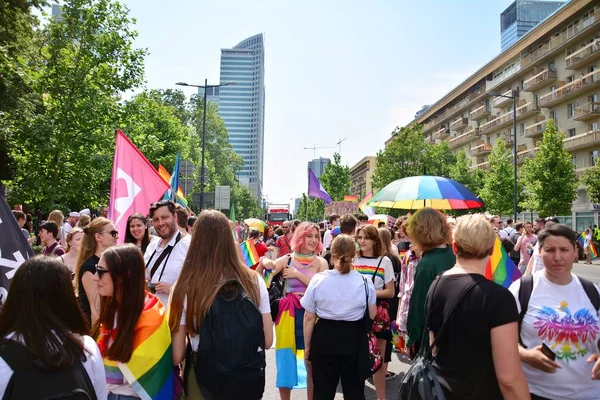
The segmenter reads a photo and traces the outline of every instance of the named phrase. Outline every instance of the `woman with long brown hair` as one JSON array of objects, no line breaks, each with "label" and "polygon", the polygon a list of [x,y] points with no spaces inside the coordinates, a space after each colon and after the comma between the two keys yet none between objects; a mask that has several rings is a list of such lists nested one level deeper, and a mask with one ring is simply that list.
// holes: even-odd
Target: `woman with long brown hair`
[{"label": "woman with long brown hair", "polygon": [[[77,387],[79,391],[84,391],[92,398],[106,399],[105,374],[100,353],[95,341],[89,336],[85,320],[78,306],[73,290],[70,271],[54,257],[38,256],[27,260],[17,269],[0,316],[0,393],[4,394],[3,398],[29,399],[34,398],[63,398],[65,393],[59,396],[50,388],[68,390],[66,386]],[[65,375],[71,377],[71,381],[51,383],[53,379],[65,379]]]},{"label": "woman with long brown hair", "polygon": [[[359,248],[359,256],[354,262],[354,269],[364,275],[372,281],[376,291],[378,311],[374,323],[374,333],[378,340],[379,349],[381,354],[384,355],[387,340],[391,339],[390,326],[391,322],[387,308],[388,302],[394,295],[394,269],[391,261],[386,255],[386,250],[376,227],[372,225],[363,225],[356,229],[356,237]],[[386,369],[382,367],[373,375],[373,381],[376,389],[377,397],[381,400],[385,398],[386,388]]]},{"label": "woman with long brown hair", "polygon": [[117,244],[118,232],[111,221],[102,217],[98,217],[91,222],[84,230],[84,236],[79,253],[75,274],[75,289],[78,294],[78,300],[80,307],[90,326],[94,324],[98,317],[100,301],[97,284],[93,279],[98,262],[103,251],[107,248]]},{"label": "woman with long brown hair", "polygon": [[124,243],[130,243],[134,244],[141,249],[142,253],[145,253],[147,247],[150,242],[150,237],[149,230],[147,224],[146,218],[140,213],[134,213],[128,217],[127,222]]},{"label": "woman with long brown hair", "polygon": [[141,251],[132,243],[105,249],[97,265],[94,280],[97,284],[101,302],[100,315],[92,330],[92,336],[96,338],[103,358],[107,377],[106,383],[109,391],[108,400],[138,398],[173,398],[173,374],[170,335],[164,306],[157,297],[146,291],[145,264]]},{"label": "woman with long brown hair", "polygon": [[[260,275],[246,267],[240,258],[237,245],[232,235],[228,219],[221,213],[215,210],[205,210],[200,214],[193,227],[191,243],[177,282],[174,287],[170,301],[169,325],[172,333],[173,359],[175,366],[184,360],[186,353],[186,335],[190,338],[191,349],[195,352],[199,345],[199,335],[208,333],[202,330],[202,325],[211,314],[211,308],[215,301],[223,297],[223,291],[236,292],[239,296],[239,288],[252,301],[261,313],[264,339],[261,349],[271,348],[273,338],[273,331],[268,294],[264,281]],[[198,394],[199,388],[205,396],[215,396],[215,398],[226,398],[222,395],[223,387],[209,388],[204,385],[197,386],[194,382],[207,377],[194,377],[190,372],[186,385],[186,393],[190,396]],[[192,360],[195,356],[189,354],[190,358],[186,359],[186,371],[194,364]],[[253,395],[247,394],[246,398],[251,399]]]}]

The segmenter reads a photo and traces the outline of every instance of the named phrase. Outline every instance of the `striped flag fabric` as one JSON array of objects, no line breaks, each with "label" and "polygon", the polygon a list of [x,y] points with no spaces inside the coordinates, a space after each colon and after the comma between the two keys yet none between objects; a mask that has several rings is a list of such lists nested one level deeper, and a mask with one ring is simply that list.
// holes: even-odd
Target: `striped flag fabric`
[{"label": "striped flag fabric", "polygon": [[[590,253],[593,259],[598,257],[598,252],[595,246],[594,245],[593,241],[591,242],[590,243]],[[580,243],[583,249],[584,246],[585,240],[587,237],[587,235],[584,231],[578,238],[579,243]]]},{"label": "striped flag fabric", "polygon": [[521,276],[521,272],[507,254],[498,236],[496,238],[493,252],[489,260],[484,273],[485,278],[505,287],[508,288],[512,282],[520,278]]},{"label": "striped flag fabric", "polygon": [[259,262],[259,257],[255,245],[252,240],[247,240],[240,244],[242,257],[244,262],[247,267],[250,267],[254,265]]}]

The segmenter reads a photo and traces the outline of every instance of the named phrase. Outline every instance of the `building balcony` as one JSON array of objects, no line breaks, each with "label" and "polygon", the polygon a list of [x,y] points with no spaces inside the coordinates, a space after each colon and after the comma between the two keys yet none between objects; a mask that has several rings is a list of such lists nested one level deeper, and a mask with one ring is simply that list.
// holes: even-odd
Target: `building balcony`
[{"label": "building balcony", "polygon": [[480,157],[488,154],[492,152],[492,147],[490,144],[486,143],[481,143],[476,146],[471,148],[471,155],[476,157]]},{"label": "building balcony", "polygon": [[[501,108],[510,104],[512,104],[513,99],[511,98],[498,96],[494,98],[493,103],[495,108]],[[512,96],[512,90],[505,91],[507,92],[502,93],[503,96]]]},{"label": "building balcony", "polygon": [[505,143],[506,147],[512,147],[514,142],[514,138],[511,131],[510,130],[506,130],[501,133],[499,138],[503,140]]},{"label": "building balcony", "polygon": [[539,113],[540,109],[536,102],[532,101],[533,102],[526,103],[517,107],[516,111],[517,115],[517,121],[531,116]]},{"label": "building balcony", "polygon": [[555,70],[551,70],[546,68],[532,77],[523,82],[523,91],[528,92],[532,92],[541,88],[557,80],[557,74]]},{"label": "building balcony", "polygon": [[534,138],[540,136],[542,136],[546,126],[546,122],[547,121],[543,120],[541,121],[525,127],[525,136],[529,138]]},{"label": "building balcony", "polygon": [[464,130],[468,125],[468,118],[464,117],[462,117],[450,123],[450,130],[459,132]]},{"label": "building balcony", "polygon": [[566,68],[572,70],[577,69],[583,66],[588,63],[600,58],[600,42],[594,41],[577,51],[567,56],[565,60]]},{"label": "building balcony", "polygon": [[437,126],[444,122],[445,120],[450,118],[465,108],[480,100],[486,96],[486,86],[482,86],[465,96],[459,101],[444,110],[444,112],[437,115],[433,118],[423,124],[423,133],[428,133]]},{"label": "building balcony", "polygon": [[539,104],[541,107],[548,108],[574,97],[584,91],[589,90],[600,85],[600,70],[596,70],[573,81],[564,85],[549,93],[540,97]]},{"label": "building balcony", "polygon": [[597,146],[600,142],[600,130],[593,130],[588,132],[571,137],[563,139],[563,143],[566,150],[570,151],[570,152],[590,147]]},{"label": "building balcony", "polygon": [[600,102],[590,102],[580,106],[576,107],[574,110],[574,120],[579,121],[584,121],[596,118],[600,116]]},{"label": "building balcony", "polygon": [[472,168],[477,169],[481,169],[485,171],[486,171],[490,169],[490,165],[489,162],[482,162],[484,163],[477,164],[472,167]]},{"label": "building balcony", "polygon": [[490,107],[485,105],[486,104],[482,104],[482,105],[474,110],[469,114],[469,118],[472,120],[477,121],[484,118],[489,116],[491,113]]},{"label": "building balcony", "polygon": [[479,134],[487,134],[501,129],[511,124],[513,119],[512,110],[495,118],[479,126]]},{"label": "building balcony", "polygon": [[526,68],[554,52],[564,45],[574,37],[591,30],[600,23],[600,10],[597,10],[586,18],[580,20],[575,24],[570,25],[565,31],[558,35],[554,36],[533,52],[521,57],[520,64],[522,69]]},{"label": "building balcony", "polygon": [[467,131],[460,135],[450,139],[449,142],[449,148],[453,149],[457,148],[478,138],[479,134],[478,129],[471,126]]},{"label": "building balcony", "polygon": [[450,129],[449,131],[448,127],[444,126],[433,134],[434,139],[443,139],[447,138],[450,134]]},{"label": "building balcony", "polygon": [[524,163],[526,159],[530,159],[534,157],[535,152],[538,148],[536,147],[532,149],[527,149],[526,146],[522,147],[520,145],[519,149],[521,149],[521,150],[517,152],[517,164],[519,165]]}]

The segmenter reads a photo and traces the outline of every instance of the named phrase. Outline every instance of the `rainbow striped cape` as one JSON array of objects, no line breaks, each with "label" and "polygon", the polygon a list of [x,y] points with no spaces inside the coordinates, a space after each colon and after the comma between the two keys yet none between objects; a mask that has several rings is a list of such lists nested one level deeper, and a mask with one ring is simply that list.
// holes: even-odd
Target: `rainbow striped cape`
[{"label": "rainbow striped cape", "polygon": [[299,296],[295,294],[288,294],[279,301],[279,312],[275,322],[276,346],[275,353],[277,373],[276,382],[276,386],[281,388],[298,389],[302,389],[307,388],[307,374],[304,359],[304,350],[297,348],[296,343],[297,327],[303,324],[302,320],[296,321],[296,316],[297,310],[302,310]]},{"label": "rainbow striped cape", "polygon": [[[597,258],[598,256],[598,252],[594,245],[593,241],[591,241],[590,244],[590,252],[592,259]],[[585,240],[587,237],[587,235],[584,231],[578,238],[579,243],[580,243],[583,249],[585,241]]]},{"label": "rainbow striped cape", "polygon": [[500,239],[496,236],[493,252],[486,266],[484,274],[485,278],[505,287],[508,288],[512,282],[520,278],[522,273],[520,271],[515,265],[508,255],[501,243]]},{"label": "rainbow striped cape", "polygon": [[246,266],[250,267],[258,263],[259,259],[258,253],[257,253],[255,245],[252,240],[247,240],[240,244],[241,248],[242,257],[244,262]]},{"label": "rainbow striped cape", "polygon": [[[148,292],[143,310],[135,327],[133,355],[128,363],[116,362],[103,357],[106,374],[107,384],[129,384],[134,389],[141,399],[172,399],[174,395],[174,377],[170,330],[168,324],[165,308],[158,298]],[[117,328],[111,332],[103,331],[97,343],[103,355],[107,349],[108,341],[117,334]]]}]

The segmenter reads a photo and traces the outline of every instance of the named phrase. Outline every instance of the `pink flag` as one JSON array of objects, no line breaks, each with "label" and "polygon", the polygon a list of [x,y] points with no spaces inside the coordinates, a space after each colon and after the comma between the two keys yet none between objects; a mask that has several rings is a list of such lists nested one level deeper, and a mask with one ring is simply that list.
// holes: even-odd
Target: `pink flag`
[{"label": "pink flag", "polygon": [[108,216],[114,223],[116,228],[119,232],[119,243],[123,242],[126,230],[127,217],[132,214],[138,212],[144,215],[148,213],[151,203],[160,200],[169,187],[168,183],[163,180],[152,165],[121,130],[117,130],[115,152],[111,182]]}]

